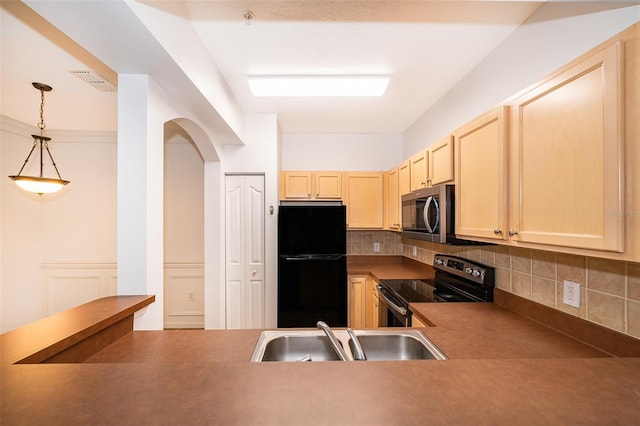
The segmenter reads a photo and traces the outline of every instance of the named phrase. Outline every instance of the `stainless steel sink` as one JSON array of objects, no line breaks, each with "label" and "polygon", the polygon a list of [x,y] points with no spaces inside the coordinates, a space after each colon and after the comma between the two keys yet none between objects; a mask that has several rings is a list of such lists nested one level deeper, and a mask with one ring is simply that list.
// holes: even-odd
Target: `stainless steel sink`
[{"label": "stainless steel sink", "polygon": [[[268,342],[265,347],[262,361],[298,361],[302,360],[317,361],[330,361],[339,360],[339,358],[326,336],[313,336],[286,335],[277,337]],[[311,357],[307,360],[305,357]]]},{"label": "stainless steel sink", "polygon": [[[358,339],[369,361],[400,360],[430,360],[447,359],[445,355],[429,340],[423,335],[419,335],[405,333],[401,334],[368,334],[356,336]],[[349,346],[352,352],[354,349],[354,344],[350,339]]]},{"label": "stainless steel sink", "polygon": [[[251,358],[251,362],[280,361],[286,362],[305,361],[340,361],[325,334],[319,330],[299,330],[283,330],[263,331],[258,339]],[[446,355],[419,330],[409,329],[381,329],[379,330],[355,330],[355,335],[363,347],[367,360],[375,361],[392,360],[447,360]],[[353,359],[353,345],[346,330],[333,330],[340,345],[344,348],[349,362]]]}]

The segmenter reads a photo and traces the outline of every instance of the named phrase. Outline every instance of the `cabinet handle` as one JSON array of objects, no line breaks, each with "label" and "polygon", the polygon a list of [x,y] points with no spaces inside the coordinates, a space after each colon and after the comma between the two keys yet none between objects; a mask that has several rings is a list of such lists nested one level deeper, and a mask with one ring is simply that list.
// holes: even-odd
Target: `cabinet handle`
[{"label": "cabinet handle", "polygon": [[513,230],[509,230],[509,234],[510,236],[514,236],[518,234],[518,232],[517,231],[512,229]]},{"label": "cabinet handle", "polygon": [[316,195],[317,198],[319,196],[319,192],[317,192]]},{"label": "cabinet handle", "polygon": [[502,230],[497,228],[496,228],[493,230],[494,234],[499,235],[497,234],[502,234]]}]

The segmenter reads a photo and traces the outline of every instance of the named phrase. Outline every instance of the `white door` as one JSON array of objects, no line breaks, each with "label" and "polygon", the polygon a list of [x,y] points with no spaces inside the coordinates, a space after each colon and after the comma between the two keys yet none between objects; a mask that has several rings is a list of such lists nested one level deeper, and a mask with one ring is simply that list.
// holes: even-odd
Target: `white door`
[{"label": "white door", "polygon": [[264,175],[226,175],[226,214],[225,223],[226,235],[225,239],[226,265],[226,328],[264,328],[265,287],[264,278]]}]

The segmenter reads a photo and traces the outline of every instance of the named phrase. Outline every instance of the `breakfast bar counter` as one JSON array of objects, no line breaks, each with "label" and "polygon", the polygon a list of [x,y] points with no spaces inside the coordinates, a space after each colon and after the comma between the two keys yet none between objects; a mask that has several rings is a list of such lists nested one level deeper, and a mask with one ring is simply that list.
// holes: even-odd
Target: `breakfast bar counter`
[{"label": "breakfast bar counter", "polygon": [[[640,357],[614,357],[564,336],[499,311],[496,327],[487,327],[475,341],[469,340],[469,329],[443,325],[422,329],[451,359],[444,361],[393,361],[288,363],[276,362],[250,363],[249,359],[261,330],[212,330],[132,331],[80,363],[23,364],[3,363],[0,423],[4,425],[145,424],[296,425],[487,424],[637,424],[640,419]],[[477,344],[483,339],[500,347],[523,346],[505,355],[496,350],[482,352]],[[554,349],[545,356],[540,345],[522,346],[528,335],[530,339],[547,340]],[[476,304],[454,304],[437,309],[457,309],[453,317],[465,315],[465,305],[473,310]],[[522,333],[510,343],[504,328]]]}]

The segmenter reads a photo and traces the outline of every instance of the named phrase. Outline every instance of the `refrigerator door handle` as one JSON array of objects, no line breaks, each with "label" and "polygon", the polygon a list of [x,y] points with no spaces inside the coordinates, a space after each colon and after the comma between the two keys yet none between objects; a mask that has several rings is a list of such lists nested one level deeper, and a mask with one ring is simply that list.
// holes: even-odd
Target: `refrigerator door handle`
[{"label": "refrigerator door handle", "polygon": [[312,255],[310,256],[310,260],[314,260],[333,261],[338,260],[346,255],[340,254],[331,254],[329,255]]},{"label": "refrigerator door handle", "polygon": [[285,261],[312,261],[316,260],[323,261],[333,261],[338,260],[345,256],[341,254],[337,254],[333,255],[311,255],[289,256],[284,256]]}]

